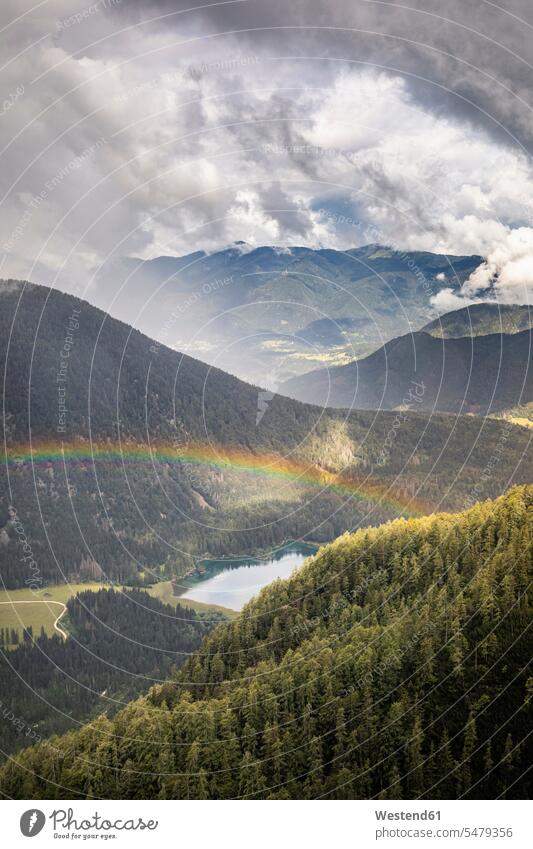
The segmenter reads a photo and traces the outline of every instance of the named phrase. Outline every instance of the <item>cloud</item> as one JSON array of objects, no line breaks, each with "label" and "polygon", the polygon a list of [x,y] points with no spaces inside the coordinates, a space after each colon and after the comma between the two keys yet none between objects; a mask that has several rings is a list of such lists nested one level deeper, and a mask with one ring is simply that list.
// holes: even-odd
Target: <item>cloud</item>
[{"label": "cloud", "polygon": [[[522,100],[530,95],[520,77],[529,48],[526,25],[482,2],[447,4],[446,15],[459,23],[438,20],[439,4],[426,2],[413,11],[392,3],[263,3],[252,0],[182,14],[185,3],[102,2],[94,13],[65,25],[78,10],[65,0],[43,5],[8,28],[11,48],[3,74],[4,91],[13,94],[1,117],[5,149],[0,155],[0,193],[3,198],[0,244],[5,246],[1,274],[57,281],[64,288],[89,284],[93,269],[109,256],[183,254],[199,249],[211,250],[241,239],[257,244],[328,246],[344,249],[377,240],[400,248],[487,256],[507,242],[510,233],[532,225],[533,172],[529,158],[510,135],[526,140],[531,117]],[[511,266],[515,276],[529,275],[527,252],[497,275],[511,291]],[[4,25],[21,14],[21,3],[8,0],[1,12]],[[496,132],[497,124],[482,114],[481,107],[505,122],[511,133]],[[68,172],[36,207],[35,200],[55,177]],[[68,166],[87,149],[95,150],[76,170]],[[458,94],[476,96],[478,108],[468,105]],[[489,70],[504,86],[489,81]],[[499,45],[486,40],[497,32]],[[519,96],[505,94],[511,85]],[[516,14],[528,11],[517,3]]]},{"label": "cloud", "polygon": [[[283,55],[328,57],[331,61],[352,60],[359,69],[370,65],[406,78],[414,95],[424,107],[482,127],[508,143],[516,139],[527,147],[533,139],[531,116],[531,68],[533,61],[531,6],[529,0],[507,0],[505,7],[482,0],[448,0],[444,6],[440,0],[412,0],[408,5],[403,0],[369,1],[338,0],[334,3],[323,0],[294,0],[289,4],[282,0],[248,0],[209,5],[194,12],[187,0],[125,0],[124,8],[136,22],[162,14],[160,26],[178,31],[217,33],[239,32],[239,40],[258,51],[268,51]],[[322,78],[329,73],[322,62]]]},{"label": "cloud", "polygon": [[533,303],[533,229],[522,227],[508,232],[505,237],[491,249],[484,263],[480,265],[465,283],[462,290],[466,297],[489,291],[495,298],[504,303]]},{"label": "cloud", "polygon": [[451,289],[447,288],[439,292],[432,300],[433,304],[441,313],[467,306],[477,302],[490,300],[505,304],[533,304],[533,228],[522,227],[507,231],[493,245],[486,258],[467,279],[459,291],[455,292]]},{"label": "cloud", "polygon": [[432,304],[441,315],[449,312],[463,308],[487,299],[468,298],[467,296],[455,292],[450,288],[445,288],[435,295],[431,300]]}]

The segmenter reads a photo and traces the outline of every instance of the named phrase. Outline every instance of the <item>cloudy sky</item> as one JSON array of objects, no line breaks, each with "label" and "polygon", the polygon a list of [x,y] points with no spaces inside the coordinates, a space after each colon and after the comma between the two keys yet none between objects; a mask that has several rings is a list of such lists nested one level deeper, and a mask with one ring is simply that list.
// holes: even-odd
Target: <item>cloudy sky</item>
[{"label": "cloudy sky", "polygon": [[375,241],[403,249],[483,255],[487,261],[465,287],[464,298],[475,298],[490,283],[503,301],[533,301],[533,46],[533,9],[529,0],[446,0],[329,0],[238,0],[194,6],[194,1],[87,0],[3,0],[0,13],[3,101],[0,105],[1,187],[0,275],[28,278],[71,289],[89,286],[100,264],[125,256],[181,255],[198,249],[215,250],[240,239],[255,244],[326,246],[344,249]]}]

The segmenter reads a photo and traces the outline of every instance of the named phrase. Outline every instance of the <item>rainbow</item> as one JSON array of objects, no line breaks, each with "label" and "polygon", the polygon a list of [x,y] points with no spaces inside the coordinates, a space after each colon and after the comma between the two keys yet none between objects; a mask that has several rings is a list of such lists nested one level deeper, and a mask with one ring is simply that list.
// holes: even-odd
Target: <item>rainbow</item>
[{"label": "rainbow", "polygon": [[135,443],[68,443],[38,442],[31,445],[8,446],[5,450],[5,461],[10,468],[25,463],[44,465],[57,463],[82,464],[117,463],[121,465],[134,463],[188,465],[232,471],[284,481],[289,483],[334,493],[388,508],[399,515],[415,516],[431,512],[431,508],[414,498],[408,498],[368,477],[364,478],[328,470],[306,461],[263,452],[257,453],[227,446],[198,443],[175,444],[168,442],[160,442],[146,446]]}]

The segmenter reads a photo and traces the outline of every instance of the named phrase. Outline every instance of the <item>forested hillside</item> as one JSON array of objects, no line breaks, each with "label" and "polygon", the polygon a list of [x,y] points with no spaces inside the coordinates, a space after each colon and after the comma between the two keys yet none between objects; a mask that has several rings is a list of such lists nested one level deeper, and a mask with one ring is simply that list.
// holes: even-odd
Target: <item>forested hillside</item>
[{"label": "forested hillside", "polygon": [[[468,414],[489,415],[524,405],[533,400],[533,370],[530,365],[533,340],[531,329],[518,332],[448,338],[436,338],[428,332],[411,333],[389,342],[366,358],[330,369],[321,369],[287,381],[280,388],[281,392],[302,402],[339,408],[389,410],[412,405],[421,410]],[[418,386],[417,399],[409,398],[409,387],[413,384]]]},{"label": "forested hillside", "polygon": [[[31,579],[46,583],[104,580],[138,586],[190,571],[201,557],[266,552],[289,538],[327,542],[342,532],[404,514],[461,508],[475,499],[500,495],[509,485],[533,480],[533,459],[527,449],[532,434],[511,424],[417,413],[418,403],[400,413],[326,411],[264,392],[157,343],[81,300],[42,287],[13,282],[0,284],[0,366],[4,372],[6,472],[0,479],[0,565],[4,587],[26,587]],[[57,382],[66,337],[71,337],[63,381]]]},{"label": "forested hillside", "polygon": [[501,333],[510,334],[529,329],[533,326],[533,310],[531,305],[492,303],[487,302],[473,304],[467,307],[452,311],[435,319],[423,327],[422,331],[438,338],[455,338],[486,335]]},{"label": "forested hillside", "polygon": [[[211,611],[208,616],[198,615],[184,604],[174,607],[163,603],[138,590],[123,592],[103,588],[97,592],[84,591],[67,602],[68,618],[62,621],[69,634],[66,640],[58,636],[35,635],[27,631],[19,647],[4,654],[0,669],[0,715],[6,720],[0,724],[0,752],[5,754],[56,733],[75,728],[82,722],[103,711],[112,713],[184,664],[190,654],[198,648],[203,638],[222,617]],[[9,721],[10,713],[15,721]]]},{"label": "forested hillside", "polygon": [[0,789],[11,798],[103,797],[108,798],[463,798],[530,797],[531,717],[530,638],[533,523],[533,487],[517,487],[495,502],[484,502],[463,513],[397,521],[344,536],[324,548],[288,581],[274,583],[248,604],[237,619],[216,629],[173,681],[157,687],[111,719],[101,717],[82,729],[23,752],[0,773]]}]

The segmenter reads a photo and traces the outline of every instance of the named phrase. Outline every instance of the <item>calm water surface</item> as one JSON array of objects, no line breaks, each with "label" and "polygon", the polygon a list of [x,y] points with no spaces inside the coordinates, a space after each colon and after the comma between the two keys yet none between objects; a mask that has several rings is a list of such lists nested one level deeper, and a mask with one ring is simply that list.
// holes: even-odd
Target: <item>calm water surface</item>
[{"label": "calm water surface", "polygon": [[238,610],[265,586],[277,578],[287,578],[303,563],[304,559],[312,554],[317,550],[315,546],[293,543],[280,548],[267,559],[263,560],[255,558],[224,560],[205,560],[201,565],[205,572],[201,575],[184,580],[183,585],[182,597],[201,602],[220,605],[231,609]]}]

